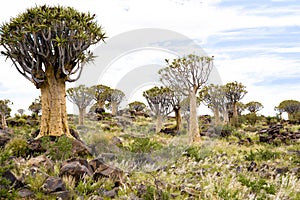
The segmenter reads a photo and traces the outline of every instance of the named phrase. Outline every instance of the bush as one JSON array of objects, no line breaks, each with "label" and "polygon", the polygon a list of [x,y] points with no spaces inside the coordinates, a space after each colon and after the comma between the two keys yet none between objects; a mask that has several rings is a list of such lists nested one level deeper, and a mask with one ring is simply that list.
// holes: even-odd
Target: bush
[{"label": "bush", "polygon": [[10,152],[13,156],[15,156],[20,157],[18,156],[24,157],[28,154],[29,150],[29,148],[26,139],[25,139],[21,137],[16,137],[12,139],[6,144],[5,149]]},{"label": "bush", "polygon": [[158,150],[162,148],[162,145],[156,141],[149,138],[135,138],[133,142],[129,144],[129,148],[131,152],[138,153],[149,153],[153,151]]},{"label": "bush", "polygon": [[279,158],[280,158],[281,154],[278,152],[274,152],[267,149],[265,150],[261,149],[257,149],[259,150],[256,150],[256,152],[253,152],[252,150],[245,156],[245,160],[250,161],[262,161],[273,160]]}]

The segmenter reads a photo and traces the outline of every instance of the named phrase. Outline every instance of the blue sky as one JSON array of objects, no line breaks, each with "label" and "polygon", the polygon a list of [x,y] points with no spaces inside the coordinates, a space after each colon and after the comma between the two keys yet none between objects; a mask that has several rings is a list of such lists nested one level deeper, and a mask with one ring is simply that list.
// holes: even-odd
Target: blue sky
[{"label": "blue sky", "polygon": [[[223,83],[234,81],[242,82],[247,87],[248,93],[242,101],[246,103],[253,100],[261,102],[265,107],[260,113],[267,115],[275,115],[273,108],[283,100],[288,99],[300,100],[299,94],[300,88],[300,1],[296,0],[167,0],[155,0],[151,1],[141,0],[119,0],[103,1],[72,0],[58,1],[35,0],[23,1],[11,0],[0,8],[0,22],[6,21],[29,7],[42,4],[61,5],[71,6],[83,12],[89,11],[97,15],[97,21],[102,25],[108,36],[110,38],[127,31],[143,28],[158,28],[171,30],[182,34],[196,41],[205,51],[209,55],[215,55],[215,64],[222,79]],[[1,57],[0,62],[1,66],[0,77],[0,99],[7,98],[14,102],[14,110],[21,108],[27,109],[31,102],[39,95],[39,91],[28,81],[18,74],[10,62]],[[154,60],[161,59],[162,55],[158,52],[149,51],[147,55],[144,50],[143,54],[136,52],[124,57],[112,65],[105,78],[107,84],[112,83],[108,80],[116,74],[109,74],[119,70],[121,76],[120,66],[138,65],[153,64]],[[70,105],[68,111],[73,112]]]}]

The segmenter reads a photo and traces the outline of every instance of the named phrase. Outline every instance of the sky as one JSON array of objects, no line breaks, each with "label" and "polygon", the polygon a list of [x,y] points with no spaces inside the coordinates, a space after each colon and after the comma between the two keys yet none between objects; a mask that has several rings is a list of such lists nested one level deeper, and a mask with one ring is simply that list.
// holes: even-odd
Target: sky
[{"label": "sky", "polygon": [[[237,81],[245,85],[248,92],[241,101],[245,103],[252,101],[259,101],[264,105],[264,109],[259,114],[275,116],[274,107],[284,100],[289,99],[300,100],[299,94],[300,88],[300,0],[154,0],[150,1],[142,0],[99,0],[95,1],[87,0],[71,0],[57,1],[33,0],[23,1],[11,0],[0,6],[0,23],[6,22],[28,8],[38,5],[60,5],[73,7],[79,11],[96,14],[98,23],[102,26],[109,39],[125,32],[145,28],[155,28],[169,30],[182,34],[196,42],[209,56],[214,56],[214,62],[223,84],[230,82]],[[20,108],[27,109],[33,100],[39,96],[39,92],[34,85],[20,75],[10,61],[1,56],[0,61],[1,68],[0,73],[0,99],[9,99],[14,103],[12,107],[14,112]],[[164,57],[173,55],[160,51],[142,49],[123,56],[112,63],[99,84],[106,84],[112,87],[116,86],[119,79],[126,74],[126,68],[136,65],[147,64],[156,64],[163,65]],[[68,112],[73,112],[72,104],[68,103]],[[68,88],[74,85],[67,84]]]}]

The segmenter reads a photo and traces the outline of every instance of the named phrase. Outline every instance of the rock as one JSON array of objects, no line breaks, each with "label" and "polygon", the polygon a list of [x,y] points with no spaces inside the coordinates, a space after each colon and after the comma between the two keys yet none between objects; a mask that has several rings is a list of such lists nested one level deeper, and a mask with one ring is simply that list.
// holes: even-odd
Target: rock
[{"label": "rock", "polygon": [[70,159],[64,162],[63,162],[62,166],[60,170],[60,177],[65,176],[73,176],[75,179],[75,181],[78,181],[85,176],[92,176],[93,174],[93,172],[91,168],[86,160],[82,159],[72,158],[74,159]]},{"label": "rock", "polygon": [[103,164],[105,164],[104,160],[101,158],[96,158],[98,159],[94,159],[90,161],[88,162],[90,163],[88,163],[92,169],[93,172],[95,172],[98,167]]},{"label": "rock", "polygon": [[256,166],[257,166],[256,162],[252,161],[248,167],[247,170],[249,171],[253,171]]},{"label": "rock", "polygon": [[112,138],[112,143],[117,146],[122,146],[123,144],[121,139],[115,136]]},{"label": "rock", "polygon": [[64,191],[66,188],[65,184],[64,183],[61,178],[55,177],[48,177],[45,181],[43,185],[42,184],[43,191],[47,193],[51,193],[60,191]]},{"label": "rock", "polygon": [[88,200],[105,200],[101,197],[96,195],[93,195],[89,197]]},{"label": "rock", "polygon": [[276,174],[283,174],[287,172],[288,172],[288,167],[283,167],[279,168],[276,168],[275,171]]},{"label": "rock", "polygon": [[27,142],[29,150],[29,153],[32,155],[34,155],[34,153],[42,153],[46,152],[46,149],[42,147],[42,140],[40,139],[36,139],[38,140],[30,139],[32,140],[28,140]]},{"label": "rock", "polygon": [[[0,147],[3,147],[7,144],[5,143],[9,143],[8,142],[11,138],[9,135],[3,132],[0,132]],[[1,131],[3,131],[2,129]]]},{"label": "rock", "polygon": [[71,135],[78,140],[81,140],[78,132],[73,129],[69,129]]},{"label": "rock", "polygon": [[69,200],[74,199],[74,198],[71,192],[69,191],[60,191],[51,193],[51,194],[57,197],[55,198],[58,200]]},{"label": "rock", "polygon": [[114,188],[114,189],[107,191],[103,191],[103,196],[110,198],[115,198],[117,196],[118,192],[118,188]]},{"label": "rock", "polygon": [[22,189],[18,191],[18,195],[22,198],[31,199],[35,199],[33,197],[35,196],[34,192],[33,192],[30,190],[26,188],[22,188]]},{"label": "rock", "polygon": [[52,161],[43,154],[43,155],[38,156],[30,159],[30,160],[27,161],[27,165],[31,167],[32,166],[41,167],[41,166],[48,170],[49,171],[53,171],[54,169],[54,165]]},{"label": "rock", "polygon": [[13,188],[19,188],[23,186],[23,183],[17,179],[17,177],[9,170],[5,171],[3,174],[2,172],[2,177],[7,180],[11,182],[8,184]]},{"label": "rock", "polygon": [[72,152],[73,156],[78,156],[82,157],[87,156],[92,156],[91,149],[81,141],[79,140],[73,140],[72,147]]}]

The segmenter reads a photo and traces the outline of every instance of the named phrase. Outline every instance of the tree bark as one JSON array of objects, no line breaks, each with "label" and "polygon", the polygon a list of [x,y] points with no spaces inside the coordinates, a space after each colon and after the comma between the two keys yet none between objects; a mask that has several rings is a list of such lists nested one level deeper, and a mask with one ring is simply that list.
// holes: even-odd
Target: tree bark
[{"label": "tree bark", "polygon": [[218,107],[216,107],[213,109],[214,111],[215,125],[220,125],[221,121],[220,120],[220,116]]},{"label": "tree bark", "polygon": [[232,123],[231,124],[235,126],[237,126],[238,117],[237,110],[237,102],[233,102],[233,110]]},{"label": "tree bark", "polygon": [[2,129],[4,129],[8,128],[6,121],[5,114],[1,114],[1,117]]},{"label": "tree bark", "polygon": [[85,108],[79,108],[79,112],[78,123],[81,127],[82,126],[84,125],[84,118],[85,112]]},{"label": "tree bark", "polygon": [[190,143],[197,142],[201,141],[200,140],[200,137],[198,124],[197,113],[197,107],[196,96],[195,92],[191,91],[189,94],[190,102],[190,120],[189,129],[190,139]]},{"label": "tree bark", "polygon": [[68,124],[67,119],[66,102],[65,81],[64,79],[57,79],[55,76],[54,71],[52,67],[48,67],[46,71],[46,79],[40,88],[41,92],[42,112],[41,122],[39,135],[36,137],[39,138],[45,136],[60,136],[66,134],[69,138],[74,138],[70,133]]},{"label": "tree bark", "polygon": [[159,133],[161,130],[163,126],[163,116],[159,113],[158,115],[157,113],[156,120],[156,133]]},{"label": "tree bark", "polygon": [[114,116],[116,116],[118,109],[118,105],[117,104],[112,102],[111,104],[112,112],[111,114]]},{"label": "tree bark", "polygon": [[175,108],[177,109],[174,109],[176,121],[176,129],[177,131],[181,131],[182,129],[182,119],[181,115],[180,108]]}]

